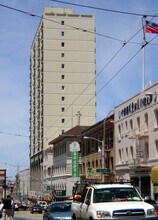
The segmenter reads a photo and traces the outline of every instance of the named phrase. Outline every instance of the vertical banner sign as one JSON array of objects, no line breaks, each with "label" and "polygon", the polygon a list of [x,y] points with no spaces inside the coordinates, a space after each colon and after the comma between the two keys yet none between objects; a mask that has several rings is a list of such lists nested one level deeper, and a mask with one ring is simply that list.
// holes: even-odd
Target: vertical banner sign
[{"label": "vertical banner sign", "polygon": [[80,147],[78,142],[72,142],[70,145],[70,152],[73,152],[71,153],[72,157],[72,177],[78,177],[79,173],[78,166],[79,168],[78,163],[78,151],[80,151]]},{"label": "vertical banner sign", "polygon": [[73,153],[72,151],[72,177],[78,177],[78,151],[74,151]]}]

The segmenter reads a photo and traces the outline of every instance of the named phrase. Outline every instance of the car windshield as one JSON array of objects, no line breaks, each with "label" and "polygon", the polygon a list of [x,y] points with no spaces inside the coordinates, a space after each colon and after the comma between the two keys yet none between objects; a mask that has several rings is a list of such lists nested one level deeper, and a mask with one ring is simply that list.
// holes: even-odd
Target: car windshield
[{"label": "car windshield", "polygon": [[104,188],[102,189],[95,189],[94,192],[93,201],[94,203],[105,202],[110,202],[133,201],[140,201],[142,200],[138,193],[137,192],[134,188]]},{"label": "car windshield", "polygon": [[51,206],[51,210],[49,211],[54,212],[62,212],[71,211],[71,203],[57,203],[59,204],[54,204]]}]

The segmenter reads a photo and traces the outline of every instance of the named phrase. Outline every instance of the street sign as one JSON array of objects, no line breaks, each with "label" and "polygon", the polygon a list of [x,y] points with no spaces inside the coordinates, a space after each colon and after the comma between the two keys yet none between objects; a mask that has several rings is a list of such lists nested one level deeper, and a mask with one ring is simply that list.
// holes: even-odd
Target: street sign
[{"label": "street sign", "polygon": [[96,171],[98,173],[111,173],[111,169],[107,168],[101,169],[103,168],[97,168]]}]

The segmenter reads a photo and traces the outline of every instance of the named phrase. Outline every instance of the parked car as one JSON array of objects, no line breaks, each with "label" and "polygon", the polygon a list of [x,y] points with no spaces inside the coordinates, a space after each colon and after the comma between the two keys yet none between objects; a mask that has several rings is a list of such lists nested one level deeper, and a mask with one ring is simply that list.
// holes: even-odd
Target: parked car
[{"label": "parked car", "polygon": [[43,210],[47,208],[47,202],[45,201],[39,201],[36,203],[40,204],[43,209]]},{"label": "parked car", "polygon": [[24,211],[29,209],[29,206],[25,204],[19,204],[18,208],[19,210],[23,210]]},{"label": "parked car", "polygon": [[43,207],[39,204],[34,204],[34,205],[30,207],[30,213],[33,213],[31,214],[36,213],[42,213],[43,209]]},{"label": "parked car", "polygon": [[50,203],[46,209],[45,210],[43,216],[43,220],[49,220],[60,219],[65,220],[69,220],[73,219],[71,217],[71,203],[73,202],[67,201],[61,201],[57,202],[54,202]]}]

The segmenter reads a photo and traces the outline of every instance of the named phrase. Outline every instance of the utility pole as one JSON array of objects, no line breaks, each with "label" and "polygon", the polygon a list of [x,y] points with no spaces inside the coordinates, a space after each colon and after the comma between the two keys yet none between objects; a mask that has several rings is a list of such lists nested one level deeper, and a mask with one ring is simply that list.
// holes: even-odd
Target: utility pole
[{"label": "utility pole", "polygon": [[[102,143],[102,147],[101,156],[102,158],[101,157],[102,165],[102,169],[104,170],[105,168],[105,141],[103,138]],[[104,175],[104,171],[102,173],[102,182],[106,181],[105,180]]]}]

